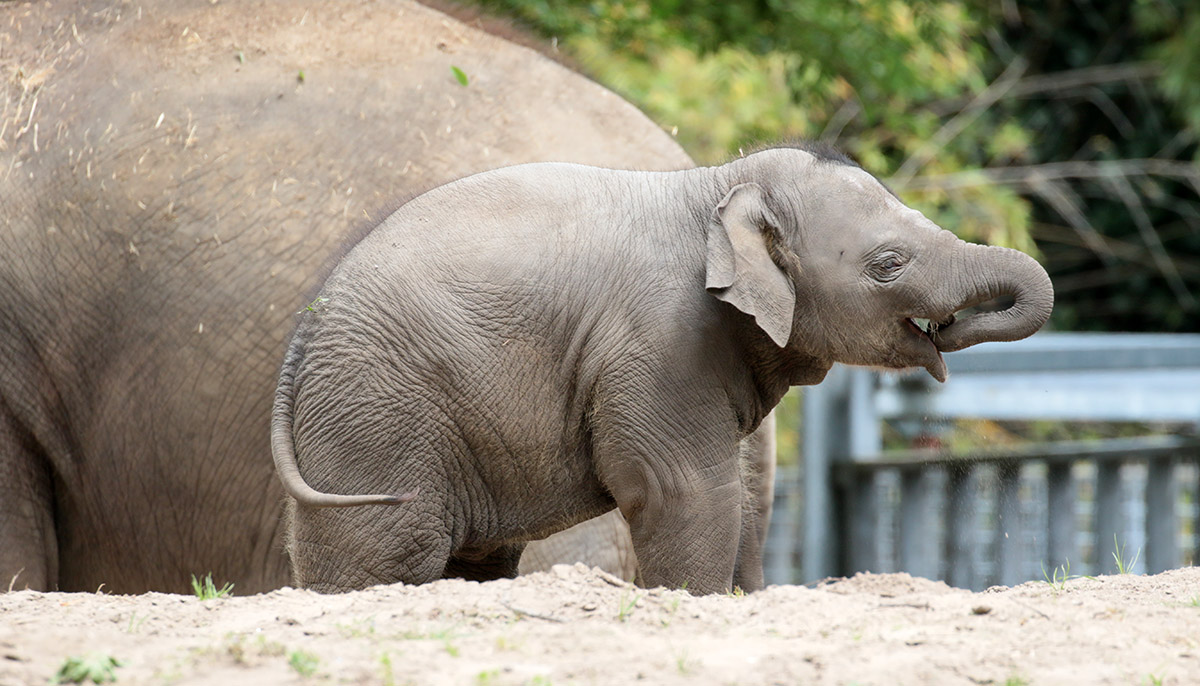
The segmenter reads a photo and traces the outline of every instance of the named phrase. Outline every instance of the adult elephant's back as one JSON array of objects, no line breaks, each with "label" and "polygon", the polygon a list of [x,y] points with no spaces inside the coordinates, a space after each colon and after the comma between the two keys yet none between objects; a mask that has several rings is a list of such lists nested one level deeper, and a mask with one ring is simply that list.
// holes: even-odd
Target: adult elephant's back
[{"label": "adult elephant's back", "polygon": [[[287,583],[279,517],[282,493],[273,473],[268,438],[271,397],[286,335],[334,253],[358,227],[369,226],[402,199],[475,171],[522,162],[558,160],[624,168],[677,169],[692,163],[670,137],[620,98],[546,58],[412,2],[351,0],[145,2],[0,3],[0,43],[16,77],[0,86],[0,415],[0,578],[19,587],[125,592],[186,590],[190,575],[209,573],[247,593]],[[461,86],[451,67],[467,76]]]}]

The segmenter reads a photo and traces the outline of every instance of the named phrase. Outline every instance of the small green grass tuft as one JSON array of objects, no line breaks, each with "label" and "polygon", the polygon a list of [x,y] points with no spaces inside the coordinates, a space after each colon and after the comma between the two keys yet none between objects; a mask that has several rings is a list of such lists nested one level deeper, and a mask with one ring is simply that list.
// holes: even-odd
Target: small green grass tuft
[{"label": "small green grass tuft", "polygon": [[381,679],[383,686],[395,686],[395,680],[393,664],[389,653],[385,651],[379,657]]},{"label": "small green grass tuft", "polygon": [[461,86],[465,87],[468,86],[469,81],[465,72],[457,66],[451,65],[451,70],[455,78]]},{"label": "small green grass tuft", "polygon": [[1064,564],[1056,567],[1048,574],[1043,562],[1041,567],[1044,580],[1052,589],[1057,594],[1065,589],[1066,582],[1073,579],[1082,578],[1093,579],[1094,577],[1083,575],[1072,575],[1070,572],[1070,563],[1067,559]]},{"label": "small green grass tuft", "polygon": [[522,647],[522,642],[507,636],[500,636],[495,639],[496,650],[502,652],[519,651]]},{"label": "small green grass tuft", "polygon": [[317,297],[304,308],[304,309],[296,314],[300,314],[305,311],[310,312],[318,312],[317,307],[321,304],[328,302],[330,298],[324,297]]},{"label": "small green grass tuft", "polygon": [[96,684],[101,684],[116,681],[115,668],[121,666],[121,662],[109,655],[97,653],[89,653],[82,656],[72,656],[67,658],[50,681],[55,684],[80,684],[89,681]]},{"label": "small green grass tuft", "polygon": [[193,591],[196,597],[202,601],[227,597],[231,595],[234,584],[228,583],[218,589],[214,583],[212,577],[212,573],[207,573],[202,581],[192,575],[191,580]]},{"label": "small green grass tuft", "polygon": [[137,612],[131,612],[126,629],[126,633],[133,634],[138,633],[142,625],[148,617],[145,616],[138,618]]},{"label": "small green grass tuft", "polygon": [[1014,675],[1007,678],[1004,682],[1004,686],[1029,686],[1031,682],[1027,679],[1016,675]]},{"label": "small green grass tuft", "polygon": [[622,622],[627,621],[632,614],[642,596],[639,592],[630,596],[627,591],[622,591],[619,601],[619,605],[617,619]]},{"label": "small green grass tuft", "polygon": [[440,641],[446,653],[452,657],[459,657],[460,653],[459,649],[452,641],[456,636],[455,632],[457,627],[453,626],[448,628],[437,631],[405,631],[395,635],[395,638],[403,640],[423,640]]},{"label": "small green grass tuft", "polygon": [[1131,560],[1126,558],[1127,552],[1127,545],[1123,550],[1117,538],[1117,536],[1114,532],[1114,540],[1115,550],[1112,554],[1117,566],[1118,573],[1123,575],[1132,573],[1132,569],[1136,564],[1140,556],[1140,548]]},{"label": "small green grass tuft", "polygon": [[375,638],[376,634],[376,622],[374,614],[363,618],[353,619],[347,624],[336,623],[335,627],[340,634],[346,638]]},{"label": "small green grass tuft", "polygon": [[696,660],[691,660],[686,649],[675,655],[675,660],[677,672],[683,676],[688,676],[697,673],[699,665]]},{"label": "small green grass tuft", "polygon": [[666,616],[660,617],[660,621],[663,627],[668,627],[676,614],[681,603],[681,594],[674,594],[669,601],[666,602],[662,605],[666,612]]},{"label": "small green grass tuft", "polygon": [[493,686],[499,682],[501,672],[497,669],[480,671],[475,677],[475,683],[479,686]]},{"label": "small green grass tuft", "polygon": [[203,652],[226,655],[236,663],[240,665],[253,665],[262,657],[279,657],[284,655],[286,651],[284,646],[277,642],[268,640],[265,635],[258,635],[253,641],[249,641],[249,634],[231,632],[225,635],[223,647],[215,649],[209,649]]},{"label": "small green grass tuft", "polygon": [[306,678],[312,676],[316,672],[319,662],[319,658],[315,655],[309,652],[302,650],[294,650],[288,654],[288,664],[299,675]]}]

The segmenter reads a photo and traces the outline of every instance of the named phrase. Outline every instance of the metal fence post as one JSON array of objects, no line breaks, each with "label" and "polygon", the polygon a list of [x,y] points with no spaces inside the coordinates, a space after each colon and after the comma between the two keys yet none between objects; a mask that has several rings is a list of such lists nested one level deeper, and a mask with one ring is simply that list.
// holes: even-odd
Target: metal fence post
[{"label": "metal fence post", "polygon": [[1114,542],[1119,540],[1124,518],[1121,513],[1122,503],[1120,488],[1120,464],[1113,461],[1103,461],[1096,465],[1096,473],[1094,503],[1095,511],[1094,521],[1095,539],[1093,548],[1095,552],[1095,574],[1110,574],[1117,572],[1117,565],[1112,555]]},{"label": "metal fence post", "polygon": [[836,367],[831,370],[822,384],[807,388],[804,394],[805,425],[802,445],[804,466],[803,543],[801,581],[806,583],[839,574],[840,547],[838,537],[839,522],[842,515],[833,474],[835,462],[845,457],[848,446],[845,391],[846,385],[845,370]]},{"label": "metal fence post", "polygon": [[799,479],[798,468],[794,466],[777,468],[775,475],[775,486],[771,518],[768,525],[767,540],[763,549],[764,572],[764,580],[767,585],[795,583],[795,560],[796,544],[800,532],[798,522],[800,514],[798,504]]},{"label": "metal fence post", "polygon": [[901,491],[900,502],[901,514],[899,568],[913,575],[933,579],[939,578],[941,556],[939,516],[945,492],[946,471],[940,469],[921,468],[904,470],[901,475]]},{"label": "metal fence post", "polygon": [[1176,474],[1176,460],[1154,460],[1149,463],[1145,494],[1147,539],[1145,557],[1146,571],[1153,574],[1178,567],[1181,559],[1179,547],[1179,516],[1177,510],[1180,489]]},{"label": "metal fence post", "polygon": [[888,571],[882,567],[879,542],[881,535],[880,525],[881,513],[879,492],[881,471],[872,470],[856,477],[848,487],[847,530],[845,554],[847,573],[862,571],[878,573]]},{"label": "metal fence post", "polygon": [[1047,512],[1048,536],[1044,566],[1051,569],[1060,565],[1066,565],[1075,557],[1076,570],[1083,567],[1076,553],[1075,486],[1071,471],[1072,467],[1071,462],[1056,462],[1047,465],[1046,483],[1047,487]]},{"label": "metal fence post", "polygon": [[1200,565],[1200,459],[1190,461],[1190,467],[1187,471],[1189,476],[1186,482],[1188,491],[1191,495],[1191,548],[1190,565]]},{"label": "metal fence post", "polygon": [[1019,494],[1020,465],[1015,462],[1005,462],[997,466],[997,516],[995,534],[996,547],[995,552],[998,562],[996,573],[996,583],[1008,586],[1018,584],[1025,580],[1021,563],[1021,544],[1023,532]]},{"label": "metal fence post", "polygon": [[946,580],[950,585],[962,588],[978,588],[983,584],[974,563],[976,543],[976,514],[979,501],[975,468],[964,461],[950,468],[947,483],[946,510]]},{"label": "metal fence post", "polygon": [[[868,473],[856,477],[847,489],[849,497],[847,514],[849,547],[846,557],[851,571],[891,572],[894,564],[894,514],[883,497],[896,481],[893,471],[872,470]],[[874,461],[882,451],[881,421],[874,405],[875,376],[870,370],[859,368],[845,368],[846,380],[846,412],[847,452],[845,459],[858,463]]]}]

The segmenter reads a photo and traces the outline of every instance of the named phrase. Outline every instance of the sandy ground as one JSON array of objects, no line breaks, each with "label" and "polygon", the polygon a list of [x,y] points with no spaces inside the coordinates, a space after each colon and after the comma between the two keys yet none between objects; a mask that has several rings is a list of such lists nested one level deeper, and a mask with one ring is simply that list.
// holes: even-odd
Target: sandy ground
[{"label": "sandy ground", "polygon": [[551,572],[482,584],[453,580],[416,587],[396,585],[329,597],[289,588],[262,595],[201,601],[193,597],[159,594],[136,596],[19,592],[0,594],[0,684],[46,684],[70,655],[112,656],[122,663],[112,671],[120,684],[460,684],[464,685],[557,684],[1200,684],[1200,567],[1149,576],[1118,576],[1071,580],[1061,585],[1038,582],[974,593],[903,574],[863,575],[810,587],[780,586],[744,596],[691,597],[686,592],[636,588],[602,572],[578,566],[557,566]]}]

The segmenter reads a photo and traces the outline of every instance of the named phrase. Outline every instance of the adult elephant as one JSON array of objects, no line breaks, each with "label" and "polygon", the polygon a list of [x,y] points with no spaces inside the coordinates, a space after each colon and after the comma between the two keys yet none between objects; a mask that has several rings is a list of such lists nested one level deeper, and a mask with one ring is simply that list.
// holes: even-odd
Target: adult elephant
[{"label": "adult elephant", "polygon": [[[271,400],[286,336],[324,276],[324,267],[355,228],[378,222],[391,202],[475,171],[527,161],[560,160],[645,169],[683,169],[692,163],[670,137],[616,96],[544,57],[411,2],[357,0],[72,2],[0,3],[0,224],[0,538],[0,586],[64,590],[185,591],[191,575],[208,572],[248,593],[288,583],[280,519],[282,492],[273,471],[268,436]],[[469,79],[460,86],[452,66]]]}]

